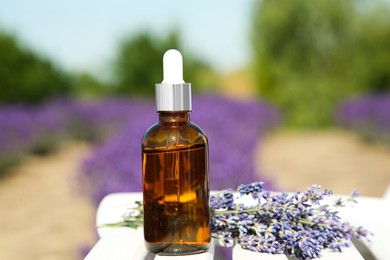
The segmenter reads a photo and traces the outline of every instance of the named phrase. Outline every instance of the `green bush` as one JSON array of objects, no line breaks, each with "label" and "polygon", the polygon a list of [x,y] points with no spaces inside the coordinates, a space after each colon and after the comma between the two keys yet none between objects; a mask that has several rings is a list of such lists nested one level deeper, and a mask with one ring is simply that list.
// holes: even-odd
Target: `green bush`
[{"label": "green bush", "polygon": [[162,65],[162,57],[166,50],[173,48],[182,51],[184,67],[184,80],[193,84],[194,91],[207,89],[213,85],[214,79],[214,74],[210,66],[205,62],[182,50],[177,33],[172,33],[167,39],[160,39],[147,33],[143,32],[125,39],[120,45],[117,57],[114,64],[114,77],[116,82],[112,91],[116,94],[123,94],[141,96],[154,96],[154,85],[162,81],[163,76]]},{"label": "green bush", "polygon": [[70,85],[68,77],[51,63],[31,51],[21,47],[13,36],[0,31],[0,84],[1,88],[0,95],[0,104],[16,102],[25,103],[33,103],[38,102],[48,97],[70,92]]},{"label": "green bush", "polygon": [[387,7],[375,8],[363,8],[362,3],[353,1],[323,0],[314,1],[308,0],[264,0],[258,2],[254,16],[253,32],[254,68],[259,94],[271,100],[280,105],[285,114],[287,124],[294,126],[321,126],[330,124],[335,106],[347,96],[354,95],[364,92],[390,89],[390,20]]}]

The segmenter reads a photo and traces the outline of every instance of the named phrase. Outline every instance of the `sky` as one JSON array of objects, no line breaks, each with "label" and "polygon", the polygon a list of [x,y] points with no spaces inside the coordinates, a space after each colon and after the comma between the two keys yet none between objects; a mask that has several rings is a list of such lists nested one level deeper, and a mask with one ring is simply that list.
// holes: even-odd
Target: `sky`
[{"label": "sky", "polygon": [[0,28],[15,35],[23,44],[51,59],[67,70],[74,71],[88,71],[98,75],[104,74],[108,70],[114,59],[120,40],[144,30],[163,37],[175,28],[179,31],[184,48],[210,63],[220,72],[227,73],[241,68],[249,62],[251,53],[250,42],[251,23],[253,6],[256,0],[217,0],[209,1],[203,0],[193,1],[163,0],[165,1],[149,0],[136,1],[122,0],[99,1],[93,0],[69,0],[65,1],[39,0],[30,1],[14,0],[10,1],[0,1]]}]

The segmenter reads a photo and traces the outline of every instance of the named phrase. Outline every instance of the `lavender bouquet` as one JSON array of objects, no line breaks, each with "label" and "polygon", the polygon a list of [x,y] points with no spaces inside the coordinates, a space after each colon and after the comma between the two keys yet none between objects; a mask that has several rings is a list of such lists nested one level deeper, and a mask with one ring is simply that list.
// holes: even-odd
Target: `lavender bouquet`
[{"label": "lavender bouquet", "polygon": [[[242,248],[257,252],[276,254],[283,254],[301,259],[320,257],[322,249],[327,249],[337,252],[341,252],[342,248],[351,246],[351,239],[368,240],[371,233],[362,227],[355,227],[341,220],[337,208],[345,206],[349,203],[356,203],[357,192],[353,192],[349,199],[337,198],[333,205],[321,203],[325,198],[334,194],[329,190],[321,190],[320,185],[314,185],[302,193],[298,192],[292,194],[282,193],[274,193],[263,190],[263,182],[256,182],[245,185],[240,185],[237,193],[230,189],[219,192],[211,196],[210,203],[212,217],[211,226],[213,237],[218,239],[222,246],[231,247],[238,243]],[[103,225],[109,227],[119,227],[117,226],[136,228],[143,225],[143,213],[142,202],[136,202],[124,216],[122,222]]]}]

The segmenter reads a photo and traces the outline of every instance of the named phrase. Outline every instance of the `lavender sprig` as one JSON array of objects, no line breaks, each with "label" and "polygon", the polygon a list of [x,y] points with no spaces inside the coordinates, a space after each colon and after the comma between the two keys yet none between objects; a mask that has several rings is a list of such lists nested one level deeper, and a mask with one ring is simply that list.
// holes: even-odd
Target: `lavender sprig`
[{"label": "lavender sprig", "polygon": [[[238,193],[235,197],[233,203],[226,204],[220,203],[226,195],[217,194],[211,197],[211,203],[213,214],[211,226],[215,237],[219,238],[223,245],[228,246],[233,245],[232,241],[236,241],[244,248],[254,251],[275,254],[283,254],[302,259],[320,257],[322,249],[328,249],[341,252],[342,248],[351,246],[351,238],[367,239],[370,233],[362,227],[353,227],[348,223],[342,221],[338,214],[336,207],[345,205],[351,202],[355,204],[358,193],[354,192],[350,199],[337,199],[334,205],[320,204],[323,199],[332,195],[332,191],[326,189],[322,191],[320,185],[313,185],[302,193],[298,192],[290,195],[283,193],[272,193],[262,190],[262,183],[254,183],[246,185],[239,185]],[[250,202],[250,206],[241,202],[244,196]]]},{"label": "lavender sprig", "polygon": [[126,212],[122,215],[123,221],[115,223],[109,223],[98,226],[99,228],[104,227],[124,227],[137,228],[141,226],[143,226],[143,203],[140,201],[136,201],[133,205],[129,205]]},{"label": "lavender sprig", "polygon": [[[229,247],[234,246],[237,242],[242,248],[254,251],[275,254],[283,254],[302,259],[320,257],[323,249],[327,249],[337,252],[341,252],[343,248],[351,246],[351,238],[368,240],[371,233],[362,227],[355,227],[347,222],[342,221],[336,208],[345,206],[349,203],[356,203],[357,192],[353,192],[349,199],[337,199],[332,205],[321,203],[327,197],[334,194],[329,190],[321,190],[320,185],[313,185],[302,193],[298,192],[292,194],[282,193],[274,193],[262,190],[263,182],[257,182],[239,186],[236,193],[229,188],[211,196],[210,200],[211,214],[211,228],[213,237],[218,239],[221,245]],[[136,227],[142,225],[142,203],[138,202],[138,208],[132,208],[132,214],[125,216],[123,221],[118,226]]]}]

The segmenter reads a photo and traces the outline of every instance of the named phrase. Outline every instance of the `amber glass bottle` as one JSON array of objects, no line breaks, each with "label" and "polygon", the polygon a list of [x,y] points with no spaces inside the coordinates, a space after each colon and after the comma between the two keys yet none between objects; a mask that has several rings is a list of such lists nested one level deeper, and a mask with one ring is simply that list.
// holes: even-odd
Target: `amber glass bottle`
[{"label": "amber glass bottle", "polygon": [[[177,57],[177,51],[170,50],[164,56],[164,83],[156,85],[157,110],[159,114],[159,121],[146,132],[142,144],[143,191],[144,209],[144,235],[146,247],[150,252],[171,255],[200,253],[208,249],[211,238],[210,231],[208,153],[208,142],[205,133],[197,126],[190,121],[191,102],[190,89],[190,84],[182,82],[174,83],[166,83],[166,67],[171,59],[169,52]],[[168,97],[168,102],[163,101]]]}]

